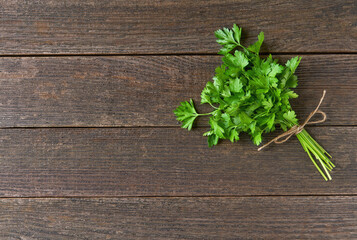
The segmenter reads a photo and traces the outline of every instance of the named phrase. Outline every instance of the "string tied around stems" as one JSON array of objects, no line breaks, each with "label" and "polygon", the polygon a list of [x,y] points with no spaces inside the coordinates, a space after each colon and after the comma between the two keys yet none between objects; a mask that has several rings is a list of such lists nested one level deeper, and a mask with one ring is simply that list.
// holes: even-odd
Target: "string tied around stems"
[{"label": "string tied around stems", "polygon": [[[326,121],[327,116],[326,115],[323,111],[319,110],[319,108],[323,101],[327,90],[323,90],[323,94],[318,105],[317,106],[314,111],[312,111],[303,123],[302,125],[296,125],[291,128],[287,131],[276,137],[267,143],[262,146],[263,147],[258,148],[258,152],[272,143],[281,144],[287,141],[291,136],[299,134],[300,132],[304,130],[304,128],[306,125],[322,123]],[[323,118],[319,120],[315,121],[311,121],[310,122],[311,118],[317,113],[321,114]]]}]

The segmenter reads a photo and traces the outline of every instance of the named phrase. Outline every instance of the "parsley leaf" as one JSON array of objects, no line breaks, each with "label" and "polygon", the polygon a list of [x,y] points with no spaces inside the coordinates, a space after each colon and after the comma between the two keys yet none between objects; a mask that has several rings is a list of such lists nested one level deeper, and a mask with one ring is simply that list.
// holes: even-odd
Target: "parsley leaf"
[{"label": "parsley leaf", "polygon": [[285,119],[285,120],[294,125],[296,125],[298,121],[296,118],[296,115],[294,111],[289,111],[285,113],[284,112],[283,116]]},{"label": "parsley leaf", "polygon": [[241,32],[242,30],[235,24],[234,23],[232,30],[225,28],[217,30],[215,33],[217,43],[218,43],[223,46],[219,53],[224,55],[228,53],[238,46],[240,46]]},{"label": "parsley leaf", "polygon": [[181,107],[180,105],[174,112],[177,117],[177,120],[182,122],[182,128],[186,128],[190,131],[192,128],[193,123],[197,116],[198,117],[199,115],[196,111],[193,102],[192,98],[189,103],[186,101],[181,103]]},{"label": "parsley leaf", "polygon": [[297,56],[287,61],[286,66],[287,67],[289,68],[292,73],[294,73],[300,62],[302,58]]},{"label": "parsley leaf", "polygon": [[[254,144],[259,145],[262,141],[262,134],[272,132],[278,127],[285,131],[299,124],[296,115],[291,106],[289,100],[299,96],[290,88],[295,88],[297,84],[297,78],[294,74],[301,60],[301,57],[294,57],[287,61],[285,65],[280,64],[270,55],[265,59],[260,57],[259,53],[264,40],[264,32],[259,33],[257,42],[247,47],[241,46],[241,37],[242,29],[234,24],[232,29],[225,28],[215,31],[216,40],[222,47],[218,53],[223,55],[221,66],[216,68],[212,81],[208,81],[201,94],[201,104],[209,103],[214,110],[210,113],[200,114],[196,112],[192,99],[188,102],[183,102],[174,112],[178,121],[182,121],[182,127],[191,130],[194,122],[198,116],[211,115],[209,118],[210,130],[202,134],[208,138],[208,146],[211,147],[218,144],[219,139],[228,139],[232,142],[238,141],[240,133],[244,132],[249,134]],[[325,180],[331,179],[329,172],[334,166],[328,157],[332,157],[304,130],[296,135],[312,161]],[[319,168],[312,156],[321,163],[326,175]]]},{"label": "parsley leaf", "polygon": [[255,54],[259,54],[261,46],[264,40],[264,34],[265,33],[261,32],[260,33],[258,36],[258,41],[257,41],[253,44],[248,47],[248,51],[249,50],[255,53]]},{"label": "parsley leaf", "polygon": [[262,31],[258,36],[258,40],[247,48],[241,45],[241,37],[242,29],[234,24],[232,29],[224,28],[216,31],[217,42],[223,47],[219,53],[223,55],[221,66],[216,68],[212,81],[208,81],[201,94],[201,104],[209,103],[214,109],[212,112],[205,114],[199,114],[195,111],[192,100],[189,102],[184,102],[175,111],[178,120],[182,122],[182,127],[191,130],[194,120],[201,115],[211,115],[209,119],[210,130],[204,134],[208,139],[209,146],[217,145],[219,139],[228,139],[233,142],[238,141],[240,133],[245,132],[250,135],[253,142],[257,145],[261,143],[262,139],[262,134],[273,131],[278,127],[287,130],[298,123],[295,112],[292,110],[289,99],[296,98],[297,94],[290,89],[297,86],[297,78],[294,74],[301,60],[301,57],[294,57],[282,65],[270,55],[266,58],[260,58],[259,53],[264,40],[264,34]]},{"label": "parsley leaf", "polygon": [[237,93],[241,91],[243,87],[243,85],[241,81],[238,77],[235,78],[230,80],[229,85],[229,87],[232,92],[236,92]]}]

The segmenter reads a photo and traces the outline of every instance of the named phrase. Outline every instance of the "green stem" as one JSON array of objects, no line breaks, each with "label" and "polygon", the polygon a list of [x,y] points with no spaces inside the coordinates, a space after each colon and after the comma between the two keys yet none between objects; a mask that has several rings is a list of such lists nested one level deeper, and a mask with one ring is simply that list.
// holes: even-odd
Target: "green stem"
[{"label": "green stem", "polygon": [[220,109],[219,108],[214,106],[213,104],[209,103],[210,106],[216,109]]},{"label": "green stem", "polygon": [[[317,143],[305,129],[304,128],[301,132],[296,135],[302,146],[305,151],[308,155],[318,171],[319,171],[323,178],[327,181],[332,179],[329,173],[335,166],[330,160],[331,156],[332,155],[328,154],[326,150],[322,148],[322,146]],[[316,158],[322,167],[323,171],[321,169],[315,160]]]},{"label": "green stem", "polygon": [[[304,128],[303,132],[304,130],[308,136],[309,136],[310,140],[314,142],[314,143],[319,149],[325,153],[331,158],[333,157],[325,150],[312,138],[310,134],[308,134],[308,133]],[[335,167],[332,163],[331,161],[331,164]]]},{"label": "green stem", "polygon": [[252,51],[240,44],[238,46],[249,52],[253,53],[258,56],[259,54],[256,53]]},{"label": "green stem", "polygon": [[212,115],[212,113],[205,113],[201,114],[197,114],[197,116],[203,116]]},{"label": "green stem", "polygon": [[323,156],[323,151],[319,150],[315,145],[309,138],[308,136],[309,136],[307,132],[306,133],[306,129],[305,131],[302,135],[303,138],[306,143],[308,143],[309,146],[311,146],[311,150],[313,154],[314,154],[316,158],[320,158],[325,160],[323,161],[325,161],[327,165],[328,163],[328,159],[327,161],[324,155]]},{"label": "green stem", "polygon": [[319,167],[311,155],[308,149],[305,144],[306,143],[302,140],[302,136],[300,134],[300,137],[298,133],[297,136],[299,140],[300,141],[303,148],[308,155],[311,160],[315,166],[316,168],[320,173],[327,182],[328,180]]},{"label": "green stem", "polygon": [[306,130],[302,130],[305,131],[304,134],[309,141],[310,142],[315,146],[317,151],[316,151],[319,156],[327,165],[326,167],[330,168],[328,169],[331,170],[332,170],[333,167],[335,167],[333,163],[330,160],[325,154],[326,153],[331,159],[331,156],[316,142]]}]

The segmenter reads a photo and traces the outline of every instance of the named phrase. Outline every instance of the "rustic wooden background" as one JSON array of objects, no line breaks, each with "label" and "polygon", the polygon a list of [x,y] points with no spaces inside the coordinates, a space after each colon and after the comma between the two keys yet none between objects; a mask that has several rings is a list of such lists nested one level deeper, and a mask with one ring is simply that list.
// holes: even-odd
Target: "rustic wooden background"
[{"label": "rustic wooden background", "polygon": [[[305,238],[324,239],[357,239],[357,93],[357,4],[355,0],[335,1],[331,0],[303,1],[274,0],[270,1],[211,1],[201,0],[162,1],[158,0],[104,1],[85,0],[53,1],[0,0],[0,239],[288,239]],[[181,129],[172,112],[179,102],[191,98],[198,100],[204,84],[212,78],[215,66],[221,63],[213,32],[220,27],[231,27],[234,22],[244,28],[243,36],[246,43],[252,43],[260,31],[265,31],[266,40],[262,49],[264,53],[272,53],[283,61],[296,54],[304,57],[298,72],[300,83],[297,91],[301,97],[292,104],[302,119],[315,107],[323,89],[328,91],[322,109],[328,113],[328,120],[321,125],[308,127],[309,132],[334,156],[333,161],[337,165],[332,182],[324,182],[313,166],[295,138],[280,146],[273,146],[259,153],[246,136],[237,144],[222,141],[216,148],[208,149],[205,138],[200,135],[207,129],[207,122],[199,120],[196,129],[191,132]]]}]

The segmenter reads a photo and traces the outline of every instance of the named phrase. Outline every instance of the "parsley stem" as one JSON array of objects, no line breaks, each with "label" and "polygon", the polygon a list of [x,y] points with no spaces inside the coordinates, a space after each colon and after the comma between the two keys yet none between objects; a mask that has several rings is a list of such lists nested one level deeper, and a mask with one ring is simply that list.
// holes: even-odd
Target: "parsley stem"
[{"label": "parsley stem", "polygon": [[300,137],[299,134],[297,136],[302,145],[303,148],[308,155],[318,171],[319,171],[323,178],[327,181],[328,181],[328,180],[319,167],[311,155],[308,148],[307,147],[304,141],[300,139],[302,139],[301,135]]},{"label": "parsley stem", "polygon": [[302,131],[305,131],[304,134],[305,137],[311,146],[313,146],[316,153],[320,158],[324,160],[327,165],[329,165],[330,161],[324,154],[326,151],[319,145],[316,142],[306,130],[305,129]]},{"label": "parsley stem", "polygon": [[256,55],[259,55],[257,53],[251,50],[250,50],[242,45],[241,44],[237,45],[245,50],[245,51],[253,53]]},{"label": "parsley stem", "polygon": [[212,113],[205,113],[201,114],[196,114],[199,116],[203,116],[212,115]]},{"label": "parsley stem", "polygon": [[214,108],[216,109],[220,109],[219,108],[214,106],[213,104],[209,102],[209,105]]},{"label": "parsley stem", "polygon": [[240,43],[238,46],[244,49],[244,50],[248,51],[249,50],[242,45]]},{"label": "parsley stem", "polygon": [[[331,155],[326,152],[322,147],[322,146],[317,143],[305,129],[302,130],[304,131],[302,131],[296,135],[302,146],[305,151],[306,152],[317,169],[326,181],[331,180],[333,180],[332,179],[329,173],[335,166],[330,160],[331,156]],[[325,173],[325,175],[318,165],[314,159],[315,158],[319,162],[323,169]]]}]

